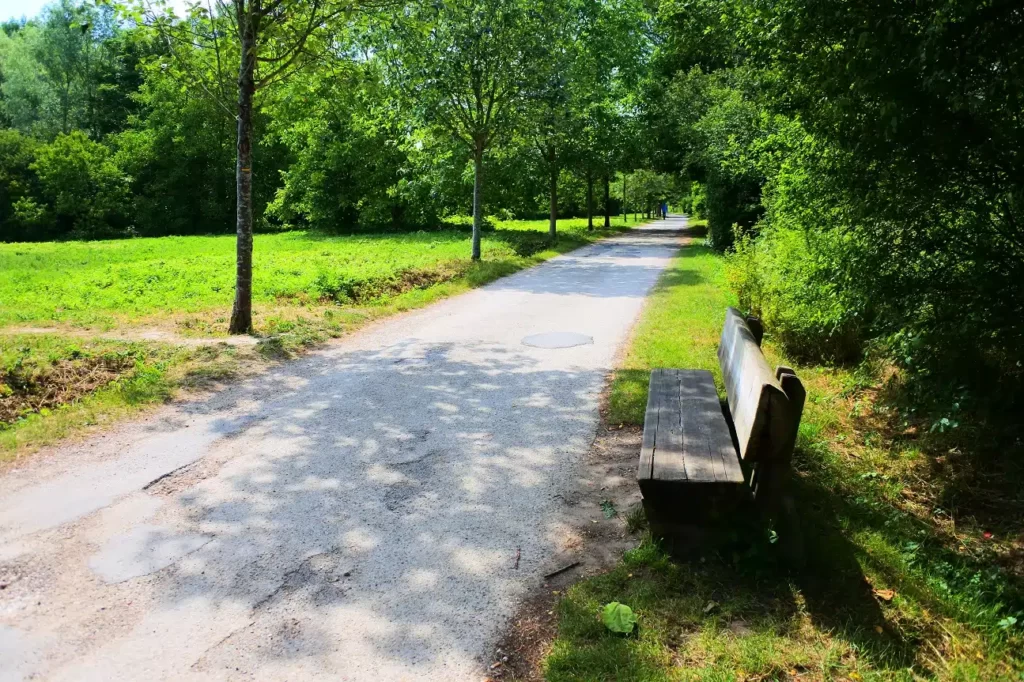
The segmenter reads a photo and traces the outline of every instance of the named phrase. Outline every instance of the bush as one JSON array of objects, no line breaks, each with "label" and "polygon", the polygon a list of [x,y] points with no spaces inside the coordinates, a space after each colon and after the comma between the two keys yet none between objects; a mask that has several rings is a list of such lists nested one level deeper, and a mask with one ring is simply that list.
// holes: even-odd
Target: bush
[{"label": "bush", "polygon": [[53,206],[55,229],[59,234],[80,238],[112,237],[130,234],[127,210],[129,203],[127,179],[112,160],[110,149],[102,144],[91,140],[81,131],[74,131],[70,134],[58,136],[52,143],[39,147],[35,160],[30,166],[38,176],[43,194]]},{"label": "bush", "polygon": [[14,130],[0,130],[0,241],[27,241],[48,238],[54,229],[53,217],[41,193],[39,179],[32,167],[35,160],[38,144],[35,140]]},{"label": "bush", "polygon": [[857,311],[858,307],[837,284],[832,258],[836,245],[830,242],[832,235],[820,236],[813,240],[801,231],[774,226],[764,226],[758,237],[739,235],[735,242],[735,252],[728,257],[729,275],[732,285],[739,295],[741,307],[761,317],[768,332],[794,356],[807,359],[843,362],[855,359],[861,352],[862,320]]}]

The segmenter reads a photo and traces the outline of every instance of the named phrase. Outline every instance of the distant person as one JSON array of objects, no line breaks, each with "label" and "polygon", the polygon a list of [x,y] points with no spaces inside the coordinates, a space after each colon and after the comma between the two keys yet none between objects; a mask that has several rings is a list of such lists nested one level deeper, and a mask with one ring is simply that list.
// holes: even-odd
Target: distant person
[{"label": "distant person", "polygon": [[667,202],[663,201],[661,205],[661,208],[662,218],[667,218],[668,216],[668,206]]}]

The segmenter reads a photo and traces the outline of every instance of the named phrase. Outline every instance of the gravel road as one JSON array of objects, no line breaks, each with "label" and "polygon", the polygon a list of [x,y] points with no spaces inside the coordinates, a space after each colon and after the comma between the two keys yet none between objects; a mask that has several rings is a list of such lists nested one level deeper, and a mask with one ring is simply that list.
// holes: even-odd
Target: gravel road
[{"label": "gravel road", "polygon": [[82,443],[41,453],[0,478],[0,680],[479,680],[485,675],[494,642],[522,595],[553,567],[568,531],[560,516],[598,423],[597,403],[604,380],[652,285],[675,251],[685,219],[675,218],[577,251],[423,310],[379,323],[303,358],[199,401],[173,405]]}]

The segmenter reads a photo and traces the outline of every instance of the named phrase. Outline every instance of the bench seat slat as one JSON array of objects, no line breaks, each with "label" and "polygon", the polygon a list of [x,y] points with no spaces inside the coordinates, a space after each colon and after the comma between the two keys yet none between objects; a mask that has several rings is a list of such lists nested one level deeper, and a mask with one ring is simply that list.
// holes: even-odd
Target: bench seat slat
[{"label": "bench seat slat", "polygon": [[650,480],[652,475],[654,448],[658,422],[660,401],[663,394],[661,387],[664,380],[665,369],[656,369],[651,372],[647,405],[646,409],[642,444],[637,476],[637,480]]},{"label": "bench seat slat", "polygon": [[665,370],[665,378],[660,389],[662,393],[660,398],[658,424],[655,441],[652,477],[660,481],[687,481],[687,475],[683,445],[683,433],[680,421],[679,396],[680,388],[680,370]]},{"label": "bench seat slat", "polygon": [[714,463],[717,453],[713,453],[712,448],[717,422],[728,431],[721,413],[718,396],[711,373],[699,370],[681,370],[679,408],[684,436],[684,459],[688,480],[695,482],[714,482],[717,478]]},{"label": "bench seat slat", "polygon": [[712,374],[704,370],[683,370],[659,369],[652,372],[638,479],[665,482],[720,483],[742,484],[743,476],[732,442],[728,423],[723,413]]}]

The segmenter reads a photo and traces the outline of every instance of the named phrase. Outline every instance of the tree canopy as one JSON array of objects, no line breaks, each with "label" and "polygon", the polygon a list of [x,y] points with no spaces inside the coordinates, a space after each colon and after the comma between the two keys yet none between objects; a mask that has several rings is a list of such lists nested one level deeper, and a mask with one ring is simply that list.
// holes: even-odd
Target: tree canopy
[{"label": "tree canopy", "polygon": [[[848,0],[521,0],[378,2],[226,0],[196,4],[180,18],[159,2],[59,0],[28,21],[4,24],[0,42],[0,238],[9,241],[238,232],[242,274],[253,230],[311,229],[336,232],[433,229],[451,216],[473,214],[473,258],[489,216],[549,218],[552,239],[560,216],[649,211],[663,200],[708,219],[710,245],[730,255],[737,292],[792,353],[847,363],[880,354],[900,365],[933,399],[960,406],[984,384],[1018,400],[1024,383],[1024,202],[1022,10],[1017,2],[951,0],[885,4]],[[232,329],[247,329],[244,309]]]}]

